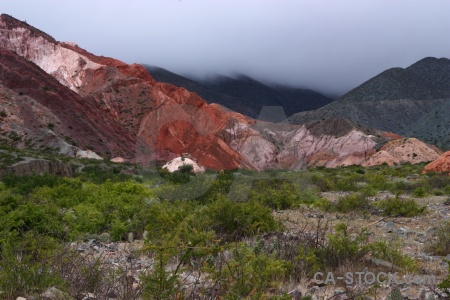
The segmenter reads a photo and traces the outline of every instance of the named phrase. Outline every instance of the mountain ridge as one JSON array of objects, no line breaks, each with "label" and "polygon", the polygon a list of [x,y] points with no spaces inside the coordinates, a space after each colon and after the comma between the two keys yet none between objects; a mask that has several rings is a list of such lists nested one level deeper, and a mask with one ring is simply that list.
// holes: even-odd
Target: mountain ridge
[{"label": "mountain ridge", "polygon": [[[293,115],[289,121],[293,124],[301,124],[325,118],[344,118],[382,130],[389,131],[405,136],[420,138],[443,149],[450,149],[450,135],[449,131],[450,121],[447,115],[450,101],[450,60],[446,58],[437,58],[427,57],[404,69],[400,68],[391,68],[375,76],[331,103],[314,111],[302,112]],[[440,115],[440,118],[435,118],[434,115]]]},{"label": "mountain ridge", "polygon": [[[279,124],[256,120],[213,103],[209,104],[196,93],[169,83],[159,82],[152,77],[143,66],[135,64],[130,65],[112,58],[94,55],[72,43],[55,42],[44,35],[33,33],[28,25],[20,26],[20,20],[13,26],[8,27],[9,17],[0,16],[0,47],[12,55],[9,59],[4,54],[0,58],[0,63],[9,61],[13,67],[4,69],[3,78],[12,78],[18,55],[31,66],[13,80],[0,82],[0,88],[16,88],[13,84],[23,81],[30,85],[29,72],[40,72],[43,77],[52,77],[55,86],[50,90],[41,89],[31,90],[36,97],[45,92],[52,93],[60,106],[52,106],[44,102],[38,108],[49,115],[59,116],[60,122],[46,128],[64,142],[54,145],[43,140],[43,145],[61,151],[65,148],[74,146],[71,140],[84,138],[80,143],[83,149],[95,149],[103,157],[123,155],[132,162],[146,164],[158,161],[168,161],[187,153],[204,167],[216,170],[243,168],[256,170],[275,169],[296,169],[315,166],[335,167],[356,164],[364,164],[384,143],[400,138],[390,133],[373,129],[367,129],[346,120],[324,120],[318,124],[306,125]],[[73,133],[61,131],[62,127],[69,126],[71,118],[65,120],[64,116],[72,102],[86,105],[85,109],[79,107],[76,122],[85,122],[94,131],[104,133],[104,139],[88,132],[78,137]],[[0,120],[0,125],[11,138],[21,134],[21,130],[32,130],[33,124],[25,122],[19,113],[11,117],[8,112],[7,117]],[[432,160],[440,155],[439,151],[424,146],[417,141],[411,141],[409,149],[417,152],[415,162]],[[10,106],[20,95],[18,89],[13,96],[0,98],[2,106]],[[398,161],[411,161],[404,152]],[[18,112],[26,105],[19,101],[16,106]],[[31,142],[42,139],[43,135],[37,134]],[[334,128],[337,123],[341,127],[338,132]],[[52,90],[66,91],[60,95]],[[430,151],[418,151],[424,147]],[[69,105],[63,105],[65,101],[70,101]],[[17,120],[22,127],[15,126]],[[22,143],[21,147],[27,147],[27,143]],[[64,98],[65,93],[73,96]],[[258,84],[249,79],[250,84]]]},{"label": "mountain ridge", "polygon": [[150,74],[159,81],[170,83],[182,87],[197,93],[209,103],[216,103],[253,118],[263,118],[260,113],[263,106],[282,106],[287,116],[289,116],[300,111],[316,109],[333,101],[332,99],[312,90],[279,85],[271,86],[261,82],[244,74],[237,74],[232,77],[218,74],[212,78],[204,79],[191,79],[177,74],[162,68],[154,66],[145,65]]}]

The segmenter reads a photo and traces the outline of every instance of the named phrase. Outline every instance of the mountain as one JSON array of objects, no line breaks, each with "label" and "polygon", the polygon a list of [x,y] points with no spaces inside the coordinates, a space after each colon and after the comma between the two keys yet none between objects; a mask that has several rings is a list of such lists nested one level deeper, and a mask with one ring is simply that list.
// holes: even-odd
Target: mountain
[{"label": "mountain", "polygon": [[263,106],[282,106],[287,116],[291,115],[298,112],[316,109],[325,105],[333,101],[333,100],[315,91],[278,85],[276,86],[269,86],[245,75],[239,75],[233,78],[227,76],[219,75],[213,78],[197,81],[178,75],[162,68],[151,66],[146,66],[147,70],[156,80],[173,84],[177,86],[185,88],[198,94],[209,103],[217,103],[235,111],[254,118],[265,119],[260,117],[260,113]]},{"label": "mountain", "polygon": [[[82,134],[89,140],[89,145],[83,145],[85,149],[94,148],[102,157],[110,157],[122,156],[127,159],[149,161],[173,158],[185,152],[192,153],[202,165],[215,169],[231,169],[246,165],[238,154],[214,136],[214,132],[220,129],[231,117],[222,112],[221,108],[208,106],[200,97],[183,89],[155,81],[141,65],[128,65],[115,59],[94,55],[82,49],[75,44],[58,42],[43,32],[25,23],[6,15],[0,15],[0,47],[22,57],[32,65],[54,78],[53,82],[65,91],[71,90],[70,95],[78,95],[76,100],[57,94],[54,101],[59,104],[62,116],[59,118],[61,125],[66,126],[66,116],[72,114],[70,103],[78,101],[82,103],[93,103],[88,109],[98,118],[93,117],[82,109],[74,108],[76,113],[74,117],[92,123],[95,129],[102,132],[112,130],[118,136],[100,140],[88,132],[68,133],[67,141],[71,142],[75,135]],[[20,135],[20,130],[11,126],[11,119],[6,119],[1,123],[11,136]],[[62,152],[61,145],[46,144],[46,146]],[[46,109],[53,114],[57,114],[53,107],[44,103]],[[25,73],[22,75],[27,83],[34,75]],[[32,124],[25,122],[27,129],[32,130]],[[56,87],[49,87],[48,90],[51,94]],[[11,77],[10,72],[5,72],[5,78]],[[12,99],[2,99],[9,105]],[[118,143],[120,148],[113,147]],[[67,127],[72,126],[69,121]],[[55,123],[54,128],[59,128]]]},{"label": "mountain", "polygon": [[[156,161],[168,161],[187,154],[203,167],[217,170],[243,168],[258,170],[272,168],[296,169],[315,166],[332,167],[355,164],[365,164],[389,141],[404,140],[399,136],[343,119],[328,119],[297,125],[267,122],[253,119],[215,104],[209,104],[197,94],[184,88],[155,80],[142,65],[133,64],[129,65],[115,59],[92,54],[73,43],[58,42],[47,34],[8,15],[0,15],[0,128],[5,139],[0,142],[12,146],[25,148],[34,147],[55,151],[69,156],[80,155],[109,158],[119,161],[123,158],[132,162],[146,164]],[[419,142],[410,142],[400,155],[405,162],[431,161],[441,154],[438,150]],[[260,85],[249,78],[240,80],[244,91],[248,85]],[[398,151],[396,147],[387,147],[384,152],[390,154],[391,149]]]},{"label": "mountain", "polygon": [[291,124],[300,124],[326,118],[346,118],[381,130],[394,132],[401,135],[420,138],[439,147],[446,149],[450,148],[449,120],[450,96],[450,60],[445,58],[440,59],[428,57],[417,62],[406,69],[396,68],[390,69],[383,72],[359,86],[330,104],[311,112],[304,112],[293,115],[290,119]]},{"label": "mountain", "polygon": [[12,51],[0,48],[0,102],[1,118],[0,129],[3,143],[12,146],[19,146],[37,149],[58,148],[62,154],[74,156],[83,153],[80,149],[91,149],[106,156],[110,151],[118,155],[127,156],[128,148],[134,141],[127,132],[109,116],[104,114],[96,108],[95,102],[87,101],[74,92],[62,85],[51,76],[34,64],[24,59]]},{"label": "mountain", "polygon": [[144,65],[153,78],[158,81],[172,84],[176,86],[184,88],[187,90],[194,92],[204,99],[209,103],[218,103],[232,110],[254,118],[258,118],[259,112],[257,112],[251,108],[246,104],[245,99],[243,99],[218,92],[201,83],[174,73],[162,68],[154,66]]},{"label": "mountain", "polygon": [[420,139],[428,142],[435,145],[441,149],[450,149],[450,98],[448,100],[437,106],[430,111],[419,118],[411,127],[407,135],[414,136]]}]

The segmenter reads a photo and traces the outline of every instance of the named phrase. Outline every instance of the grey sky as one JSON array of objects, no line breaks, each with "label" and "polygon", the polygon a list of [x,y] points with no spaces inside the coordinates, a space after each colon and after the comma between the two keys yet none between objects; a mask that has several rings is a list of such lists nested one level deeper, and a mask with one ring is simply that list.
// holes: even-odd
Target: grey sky
[{"label": "grey sky", "polygon": [[405,67],[426,56],[450,57],[450,0],[329,0],[145,0],[111,1],[95,0],[62,1],[50,0],[1,0],[1,11],[23,20],[62,41],[73,41],[94,54],[114,57],[129,63],[137,62],[156,65],[178,73],[201,75],[216,73],[228,74],[234,72],[244,73],[259,79],[312,88],[331,93],[343,93],[389,67]]}]

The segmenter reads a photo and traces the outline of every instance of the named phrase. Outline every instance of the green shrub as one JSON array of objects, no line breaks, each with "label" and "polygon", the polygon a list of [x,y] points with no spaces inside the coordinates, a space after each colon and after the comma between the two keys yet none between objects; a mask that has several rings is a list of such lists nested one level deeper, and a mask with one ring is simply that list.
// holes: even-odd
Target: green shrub
[{"label": "green shrub", "polygon": [[439,189],[433,189],[432,193],[437,196],[441,196],[445,194],[445,192],[443,190]]},{"label": "green shrub", "polygon": [[426,248],[427,252],[431,253],[435,255],[440,255],[444,256],[450,253],[450,221],[447,221],[440,225],[437,229],[434,239],[431,239]]},{"label": "green shrub", "polygon": [[335,207],[331,201],[325,198],[322,198],[320,199],[314,203],[314,206],[317,207],[323,211],[327,212],[331,212],[335,210]]},{"label": "green shrub", "polygon": [[298,194],[294,186],[289,182],[283,180],[277,179],[273,179],[271,180],[259,180],[254,182],[252,188],[249,198],[250,200],[258,202],[273,209],[279,209],[277,210],[287,209],[298,205],[300,201],[299,200]]},{"label": "green shrub", "polygon": [[428,184],[433,188],[440,189],[444,189],[448,186],[450,186],[450,177],[442,174],[434,174],[434,176],[432,176],[429,178],[428,179]]},{"label": "green shrub", "polygon": [[352,194],[339,198],[338,203],[337,201],[336,209],[338,212],[347,213],[353,211],[363,211],[368,209],[369,207],[369,202],[367,198],[367,197],[360,193],[352,193]]},{"label": "green shrub", "polygon": [[384,190],[386,187],[387,180],[386,176],[380,174],[376,174],[368,177],[368,183],[375,189],[380,190]]},{"label": "green shrub", "polygon": [[179,172],[181,173],[194,174],[193,169],[194,169],[192,165],[188,164],[185,164],[181,165],[178,169]]},{"label": "green shrub", "polygon": [[413,195],[416,197],[421,198],[425,196],[426,194],[426,192],[425,188],[421,187],[416,188],[413,192]]},{"label": "green shrub", "polygon": [[308,243],[300,244],[296,260],[303,263],[302,269],[306,271],[309,277],[317,271],[334,270],[340,266],[348,263],[352,264],[360,261],[365,255],[369,253],[370,248],[367,242],[368,232],[364,229],[355,235],[350,234],[346,224],[340,223],[335,226],[335,232],[327,235],[323,235],[324,232],[317,232],[317,237],[313,243]]},{"label": "green shrub", "polygon": [[347,177],[343,178],[338,178],[335,184],[335,188],[340,191],[357,191],[358,189],[356,185],[356,183],[355,178],[350,177]]},{"label": "green shrub", "polygon": [[45,174],[43,175],[21,176],[13,175],[9,175],[2,178],[2,182],[9,188],[13,188],[21,194],[27,194],[36,188],[45,186],[52,187],[56,186],[58,184],[66,183],[70,184],[69,180],[61,177]]},{"label": "green shrub", "polygon": [[334,184],[330,178],[322,176],[318,174],[313,174],[311,178],[312,182],[318,187],[320,191],[324,192],[331,191],[334,189]]},{"label": "green shrub", "polygon": [[34,295],[48,288],[56,286],[63,286],[63,281],[59,274],[53,271],[53,267],[56,262],[57,257],[56,253],[60,246],[56,241],[51,238],[40,235],[30,231],[23,234],[23,238],[19,238],[13,234],[6,239],[2,241],[0,249],[0,289],[2,292],[1,297],[7,299],[14,299],[25,294]]},{"label": "green shrub", "polygon": [[419,206],[415,200],[411,199],[401,199],[397,197],[393,198],[382,200],[376,203],[377,207],[383,210],[383,215],[386,216],[412,217],[423,214],[427,211],[425,206]]},{"label": "green shrub", "polygon": [[447,278],[445,278],[442,282],[438,284],[438,287],[442,289],[450,289],[450,261],[448,260],[446,260],[446,261],[448,265],[448,273]]},{"label": "green shrub", "polygon": [[419,271],[419,267],[416,261],[412,258],[408,256],[405,256],[402,254],[401,245],[393,242],[380,241],[376,241],[371,243],[369,247],[372,257],[384,260],[389,262],[396,266],[401,268],[409,272]]},{"label": "green shrub", "polygon": [[268,255],[263,253],[256,255],[252,248],[242,243],[238,243],[230,248],[231,258],[229,259],[224,258],[219,265],[210,268],[211,278],[214,282],[217,282],[220,289],[221,296],[225,296],[225,299],[268,299],[267,290],[276,288],[281,280],[285,277],[289,268],[289,264],[285,261],[278,259],[272,255]]},{"label": "green shrub", "polygon": [[271,210],[268,208],[255,201],[251,201],[239,203],[231,201],[222,196],[218,200],[207,207],[203,213],[203,218],[207,218],[208,222],[208,228],[211,228],[220,237],[226,240],[231,241],[239,240],[244,237],[253,236],[261,233],[273,231],[281,228],[281,225],[273,218]]}]

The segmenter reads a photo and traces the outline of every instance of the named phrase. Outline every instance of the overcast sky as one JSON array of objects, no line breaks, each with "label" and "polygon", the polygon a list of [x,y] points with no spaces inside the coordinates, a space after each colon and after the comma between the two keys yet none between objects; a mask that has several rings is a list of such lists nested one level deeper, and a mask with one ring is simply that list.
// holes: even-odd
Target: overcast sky
[{"label": "overcast sky", "polygon": [[406,67],[426,56],[450,57],[450,0],[444,0],[212,0],[131,0],[125,1],[81,0],[75,1],[37,0],[0,0],[0,10],[48,33],[58,40],[75,42],[94,54],[114,57],[129,63],[145,63],[159,66],[178,73],[201,75],[216,73],[229,74],[233,72],[245,73],[258,79],[311,88],[330,93],[343,93],[390,67]]}]

